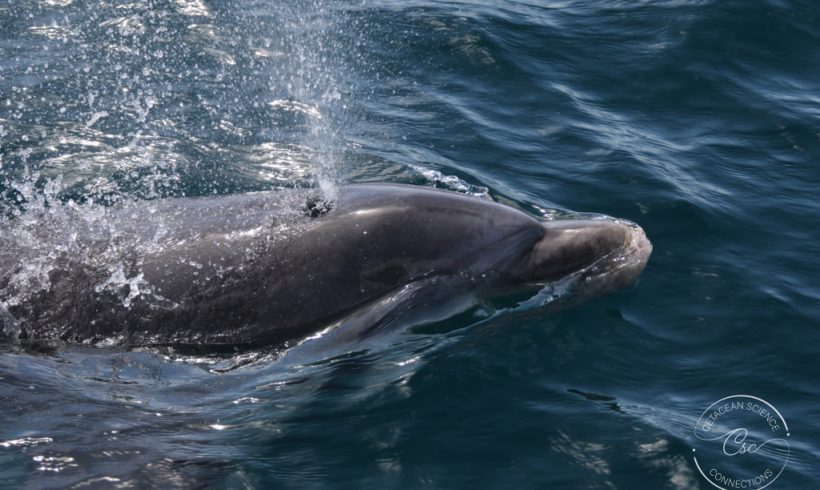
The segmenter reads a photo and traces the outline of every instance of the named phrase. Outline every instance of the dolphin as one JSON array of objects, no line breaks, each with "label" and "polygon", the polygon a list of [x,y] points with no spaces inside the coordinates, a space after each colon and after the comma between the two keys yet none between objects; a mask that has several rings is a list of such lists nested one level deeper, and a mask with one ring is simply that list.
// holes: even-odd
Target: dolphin
[{"label": "dolphin", "polygon": [[146,346],[221,346],[246,347],[292,345],[331,330],[345,333],[338,338],[355,339],[384,327],[386,318],[443,318],[493,297],[560,286],[561,302],[572,304],[632,285],[645,266],[653,248],[641,227],[628,221],[601,216],[579,219],[540,220],[523,211],[489,200],[448,191],[397,184],[362,184],[339,187],[333,199],[324,199],[314,190],[277,191],[206,198],[171,198],[97,209],[92,214],[68,205],[60,214],[48,209],[0,224],[0,331],[19,341],[53,339],[71,343],[132,348]]}]

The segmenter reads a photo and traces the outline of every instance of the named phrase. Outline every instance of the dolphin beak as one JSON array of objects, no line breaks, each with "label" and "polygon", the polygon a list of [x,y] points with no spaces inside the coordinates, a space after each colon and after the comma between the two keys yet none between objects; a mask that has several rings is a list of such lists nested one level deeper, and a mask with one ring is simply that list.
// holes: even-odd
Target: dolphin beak
[{"label": "dolphin beak", "polygon": [[652,250],[652,246],[642,228],[629,221],[611,218],[560,220],[542,223],[544,234],[518,268],[517,275],[527,282],[541,284],[553,282],[569,276],[581,277],[600,293],[624,288],[632,284],[646,265]]}]

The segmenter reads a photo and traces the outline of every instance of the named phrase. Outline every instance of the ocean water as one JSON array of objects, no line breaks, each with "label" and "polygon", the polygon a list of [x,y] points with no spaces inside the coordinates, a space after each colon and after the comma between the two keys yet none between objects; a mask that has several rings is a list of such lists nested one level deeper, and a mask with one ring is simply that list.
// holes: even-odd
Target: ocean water
[{"label": "ocean water", "polygon": [[[538,311],[489,317],[463,315],[403,335],[395,342],[327,358],[248,352],[235,356],[184,357],[155,352],[66,346],[38,351],[0,346],[0,488],[501,488],[670,489],[713,488],[700,472],[721,471],[753,479],[761,467],[784,468],[767,488],[820,489],[820,329],[820,204],[820,4],[813,1],[372,1],[152,0],[0,0],[0,212],[5,220],[25,220],[34,211],[94,213],[120,201],[223,194],[318,185],[331,194],[338,183],[384,181],[437,187],[511,202],[537,214],[565,210],[605,213],[639,222],[655,245],[653,255],[637,286],[559,314]],[[696,436],[698,419],[711,404],[734,394],[764,400],[788,425],[788,445],[752,461],[717,453]],[[29,266],[37,273],[50,265],[45,257]]]}]

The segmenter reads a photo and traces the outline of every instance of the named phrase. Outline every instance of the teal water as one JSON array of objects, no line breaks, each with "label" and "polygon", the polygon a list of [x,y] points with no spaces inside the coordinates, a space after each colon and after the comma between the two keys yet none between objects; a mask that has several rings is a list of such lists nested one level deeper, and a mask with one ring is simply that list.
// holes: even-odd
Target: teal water
[{"label": "teal water", "polygon": [[[790,451],[784,471],[768,488],[820,488],[819,344],[820,317],[818,191],[820,187],[820,4],[809,1],[558,1],[269,2],[258,0],[154,0],[147,2],[64,0],[0,0],[0,210],[7,220],[24,219],[32,209],[82,203],[87,214],[117,201],[223,194],[341,182],[387,181],[439,187],[513,202],[536,213],[560,209],[606,213],[638,222],[654,243],[654,254],[636,287],[559,314],[540,312],[484,318],[466,314],[406,335],[394,344],[326,359],[247,353],[235,358],[196,358],[72,347],[35,353],[4,345],[0,354],[0,488],[133,487],[175,488],[712,488],[694,466],[695,421],[711,403],[734,394],[756,395],[776,407],[790,426]],[[741,473],[749,469],[734,459],[726,464]]]}]

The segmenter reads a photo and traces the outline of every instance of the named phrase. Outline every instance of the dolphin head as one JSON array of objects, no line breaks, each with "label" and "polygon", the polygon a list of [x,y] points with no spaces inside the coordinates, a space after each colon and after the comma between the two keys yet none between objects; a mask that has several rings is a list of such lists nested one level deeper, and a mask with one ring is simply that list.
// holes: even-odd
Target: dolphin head
[{"label": "dolphin head", "polygon": [[572,305],[629,286],[645,267],[652,248],[642,229],[634,223],[604,216],[543,221],[519,209],[492,201],[440,190],[388,184],[368,184],[341,187],[338,200],[330,211],[318,216],[317,225],[294,250],[303,250],[305,264],[316,265],[323,243],[334,242],[335,251],[321,268],[326,276],[336,270],[334,285],[346,284],[334,297],[345,298],[346,304],[363,303],[362,296],[371,299],[413,282],[447,283],[449,289],[442,289],[442,295],[471,291],[484,298],[511,298],[534,289],[560,291],[561,301],[551,303]]},{"label": "dolphin head", "polygon": [[570,288],[574,296],[586,299],[631,286],[645,267],[653,247],[641,227],[629,221],[606,217],[591,219],[571,219],[542,222],[543,235],[525,254],[513,271],[513,280],[534,285],[547,285],[562,281]]},{"label": "dolphin head", "polygon": [[[339,207],[326,215],[327,236],[339,237],[360,240],[350,242],[351,256],[365,256],[370,259],[360,268],[381,277],[386,270],[395,271],[399,265],[404,273],[380,283],[403,282],[435,273],[481,278],[490,293],[552,285],[560,281],[571,287],[573,296],[585,299],[623,288],[633,283],[647,263],[652,247],[642,229],[632,222],[601,215],[587,218],[541,221],[518,209],[495,202],[433,189],[387,184],[369,184],[341,188]],[[371,230],[370,235],[352,234],[344,230]]]}]

